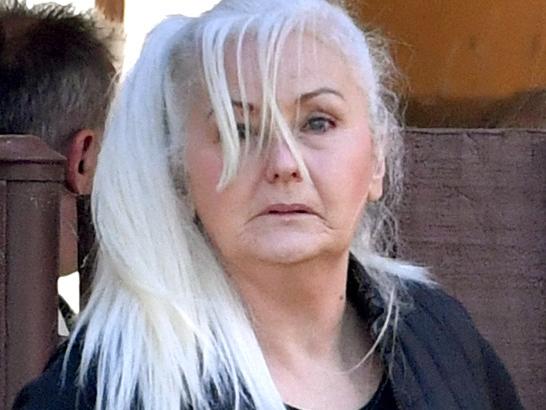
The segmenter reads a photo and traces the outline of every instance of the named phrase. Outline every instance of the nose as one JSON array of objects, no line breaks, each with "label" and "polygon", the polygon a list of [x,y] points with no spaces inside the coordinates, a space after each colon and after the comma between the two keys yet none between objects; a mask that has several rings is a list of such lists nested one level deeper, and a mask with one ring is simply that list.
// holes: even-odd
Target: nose
[{"label": "nose", "polygon": [[281,182],[286,183],[291,181],[296,182],[302,182],[302,175],[295,157],[290,150],[285,141],[278,139],[271,142],[271,145],[268,150],[267,160],[265,172],[267,181],[271,183]]}]

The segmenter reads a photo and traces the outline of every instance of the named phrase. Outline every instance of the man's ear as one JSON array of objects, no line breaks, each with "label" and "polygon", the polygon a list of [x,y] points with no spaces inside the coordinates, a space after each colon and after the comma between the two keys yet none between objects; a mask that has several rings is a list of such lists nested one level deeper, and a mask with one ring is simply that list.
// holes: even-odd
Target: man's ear
[{"label": "man's ear", "polygon": [[380,160],[376,162],[372,176],[368,192],[368,202],[374,202],[379,200],[383,194],[383,181],[385,174],[385,162],[383,157]]},{"label": "man's ear", "polygon": [[67,163],[67,172],[66,172],[68,188],[73,192],[80,195],[87,195],[91,193],[92,184],[96,166],[99,147],[99,140],[96,132],[90,129],[82,129],[73,136],[66,151]]}]

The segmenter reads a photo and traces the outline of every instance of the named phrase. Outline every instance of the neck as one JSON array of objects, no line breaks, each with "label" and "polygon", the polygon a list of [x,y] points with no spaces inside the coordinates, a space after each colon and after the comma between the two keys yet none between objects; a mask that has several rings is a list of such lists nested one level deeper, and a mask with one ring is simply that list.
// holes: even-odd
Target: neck
[{"label": "neck", "polygon": [[348,252],[341,255],[324,257],[289,265],[258,263],[254,261],[245,265],[229,266],[227,270],[231,275],[250,312],[258,339],[268,361],[273,360],[289,363],[303,358],[321,360],[338,360],[340,356],[342,335],[347,329],[346,314],[348,310],[345,299],[348,264]]}]

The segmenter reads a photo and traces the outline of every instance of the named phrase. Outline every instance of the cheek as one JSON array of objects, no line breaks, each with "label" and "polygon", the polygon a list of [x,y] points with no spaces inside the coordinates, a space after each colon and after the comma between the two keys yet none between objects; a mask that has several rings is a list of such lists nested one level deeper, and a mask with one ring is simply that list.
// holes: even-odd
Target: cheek
[{"label": "cheek", "polygon": [[356,156],[354,150],[346,159],[341,167],[338,179],[343,187],[339,196],[338,202],[340,206],[344,207],[344,213],[350,220],[359,219],[367,201],[372,171],[370,163],[362,160],[362,156]]},{"label": "cheek", "polygon": [[326,199],[337,204],[349,207],[362,207],[365,202],[372,179],[375,164],[370,137],[362,138],[355,137],[346,139],[342,144],[338,144],[327,151],[323,151],[313,159],[314,165],[315,182],[319,191],[328,191]]},{"label": "cheek", "polygon": [[222,171],[222,161],[220,155],[217,150],[209,149],[196,149],[190,146],[186,152],[187,158],[186,162],[189,193],[198,214],[203,220],[216,213],[214,207],[218,204],[221,194],[216,188]]}]

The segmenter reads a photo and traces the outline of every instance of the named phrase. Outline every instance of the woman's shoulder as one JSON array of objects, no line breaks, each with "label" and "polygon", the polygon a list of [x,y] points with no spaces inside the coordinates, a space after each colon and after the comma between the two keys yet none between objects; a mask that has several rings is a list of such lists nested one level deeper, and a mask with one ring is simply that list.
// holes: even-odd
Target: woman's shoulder
[{"label": "woman's shoulder", "polygon": [[[81,359],[81,346],[77,342],[68,352],[68,345],[66,341],[57,350],[48,363],[44,372],[36,379],[24,387],[17,396],[13,410],[46,410],[50,409],[61,410],[89,410],[94,408],[94,399],[95,395],[94,388],[81,388],[78,384],[78,371]],[[94,386],[94,383],[87,383],[88,386]]]},{"label": "woman's shoulder", "polygon": [[461,302],[449,294],[438,284],[425,284],[417,282],[406,282],[404,288],[408,302],[407,314],[410,318],[422,320],[427,318],[445,326],[449,326],[452,330],[461,331],[476,331],[470,315]]},{"label": "woman's shoulder", "polygon": [[405,289],[408,302],[407,308],[403,314],[401,331],[415,335],[419,339],[423,338],[427,339],[432,335],[439,340],[443,340],[442,344],[460,348],[468,359],[482,356],[485,340],[476,327],[470,314],[460,301],[446,292],[441,286],[434,284],[433,285],[411,282],[406,285]]},{"label": "woman's shoulder", "polygon": [[[444,381],[448,380],[455,386],[463,386],[470,379],[473,385],[464,390],[469,396],[471,388],[482,392],[475,397],[480,398],[476,403],[483,403],[486,396],[491,406],[483,408],[508,409],[521,409],[522,407],[511,378],[504,365],[488,341],[481,335],[463,304],[436,285],[431,286],[418,283],[411,283],[406,286],[408,298],[411,302],[400,323],[398,334],[399,340],[404,346],[404,351],[414,357],[409,360],[425,364],[428,360],[433,363]],[[455,387],[451,391],[458,391]]]}]

